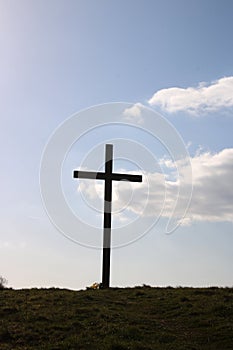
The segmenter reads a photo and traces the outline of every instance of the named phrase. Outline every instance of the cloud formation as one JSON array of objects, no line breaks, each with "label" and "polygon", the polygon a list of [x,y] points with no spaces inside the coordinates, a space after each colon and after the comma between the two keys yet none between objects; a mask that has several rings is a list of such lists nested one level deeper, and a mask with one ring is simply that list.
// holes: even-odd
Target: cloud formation
[{"label": "cloud formation", "polygon": [[[190,207],[186,216],[182,222],[183,226],[196,221],[223,222],[233,222],[233,188],[232,184],[233,172],[233,148],[230,149],[225,149],[218,153],[214,154],[207,152],[195,155],[191,160],[193,175],[193,193]],[[171,160],[161,159],[160,164],[164,173],[148,173],[144,175],[148,179],[139,185],[130,183],[119,183],[113,194],[113,208],[117,217],[123,222],[127,222],[127,217],[132,218],[132,215],[157,216],[168,218],[172,216],[179,189],[179,179],[176,173],[176,164]],[[103,182],[96,185],[88,183],[80,184],[80,189],[89,200],[93,201],[103,200]],[[148,210],[144,212],[144,203],[149,200]],[[185,165],[180,176],[186,172]],[[181,207],[181,212],[177,211],[178,216],[183,214]],[[180,199],[186,201],[186,197]],[[150,184],[148,192],[148,183]]]},{"label": "cloud formation", "polygon": [[192,220],[219,222],[224,221],[233,222],[233,188],[232,184],[233,172],[233,149],[225,149],[220,152],[215,154],[208,153],[209,152],[195,156],[192,160],[193,178],[194,191],[188,216]]},{"label": "cloud formation", "polygon": [[228,76],[215,81],[209,84],[202,82],[197,87],[193,87],[183,88],[175,87],[164,89],[158,91],[149,99],[148,103],[152,106],[159,106],[163,110],[170,113],[174,113],[182,111],[197,115],[202,113],[206,113],[219,110],[225,108],[233,107],[233,76]]},{"label": "cloud formation", "polygon": [[143,120],[142,113],[141,111],[144,106],[140,103],[136,103],[131,107],[125,109],[123,113],[124,119],[129,122],[134,122],[139,124],[143,124]]}]

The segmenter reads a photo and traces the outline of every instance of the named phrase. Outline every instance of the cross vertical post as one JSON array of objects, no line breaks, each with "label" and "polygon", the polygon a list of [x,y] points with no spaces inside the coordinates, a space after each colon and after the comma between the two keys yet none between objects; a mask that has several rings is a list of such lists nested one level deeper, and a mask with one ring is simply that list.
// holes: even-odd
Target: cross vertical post
[{"label": "cross vertical post", "polygon": [[112,181],[111,177],[112,173],[113,146],[107,143],[105,153],[105,170],[106,178],[105,182],[104,205],[104,225],[103,248],[103,258],[102,281],[102,288],[109,288],[110,276],[110,269],[111,247],[111,222],[112,200]]}]

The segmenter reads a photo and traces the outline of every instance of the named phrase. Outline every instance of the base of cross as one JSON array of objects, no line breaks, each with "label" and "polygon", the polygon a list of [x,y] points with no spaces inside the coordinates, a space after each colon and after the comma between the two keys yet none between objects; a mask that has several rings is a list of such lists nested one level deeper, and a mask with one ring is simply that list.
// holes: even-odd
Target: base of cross
[{"label": "base of cross", "polygon": [[86,287],[87,290],[91,290],[102,289],[109,288],[109,285],[108,287],[104,287],[103,284],[104,283],[100,283],[94,282],[90,287]]}]

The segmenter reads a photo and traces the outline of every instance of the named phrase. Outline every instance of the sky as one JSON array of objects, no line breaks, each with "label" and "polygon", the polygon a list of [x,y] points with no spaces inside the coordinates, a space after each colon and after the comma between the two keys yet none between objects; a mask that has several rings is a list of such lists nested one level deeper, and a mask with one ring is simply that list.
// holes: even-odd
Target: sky
[{"label": "sky", "polygon": [[[70,206],[98,229],[101,235],[101,215],[92,217],[86,204],[80,200],[82,194],[91,206],[101,205],[102,184],[79,183],[68,176],[74,166],[94,167],[94,160],[104,158],[104,141],[113,139],[115,153],[121,146],[120,138],[124,140],[129,138],[143,145],[154,155],[156,162],[146,169],[134,165],[143,160],[139,153],[131,151],[132,164],[121,159],[116,165],[117,170],[144,172],[150,184],[151,201],[143,214],[138,208],[147,190],[145,184],[127,193],[127,187],[119,186],[114,194],[115,210],[127,205],[127,212],[115,217],[115,226],[137,216],[140,223],[161,215],[156,225],[135,242],[112,250],[111,286],[132,286],[146,284],[157,286],[232,286],[233,247],[233,192],[232,187],[233,163],[233,47],[232,43],[233,25],[232,19],[233,1],[199,0],[194,1],[176,0],[128,0],[111,1],[70,0],[28,1],[0,0],[0,102],[1,183],[0,274],[8,280],[8,285],[14,288],[37,287],[55,287],[81,289],[101,280],[102,251],[78,244],[60,233],[48,217],[42,201],[40,185],[40,171],[43,152],[54,131],[62,127],[69,117],[91,107],[109,103],[124,102],[133,104],[122,110],[122,116],[135,125],[147,127],[145,114],[160,115],[181,137],[190,155],[193,190],[190,208],[180,226],[170,235],[165,231],[171,214],[170,201],[174,201],[181,180],[173,172],[176,165],[159,142],[140,132],[125,127],[103,128],[96,134],[91,133],[72,146],[64,162],[62,182],[64,194]],[[162,215],[160,199],[165,188],[167,192],[167,202]],[[187,167],[183,166],[181,175],[187,175]],[[83,237],[89,237],[87,229],[82,232]],[[80,122],[80,128],[85,128],[85,121]],[[127,204],[132,193],[136,196]],[[96,145],[94,152],[85,158]],[[128,157],[130,147],[125,147]],[[97,122],[103,123],[104,115]],[[156,129],[156,116],[153,125]]]}]

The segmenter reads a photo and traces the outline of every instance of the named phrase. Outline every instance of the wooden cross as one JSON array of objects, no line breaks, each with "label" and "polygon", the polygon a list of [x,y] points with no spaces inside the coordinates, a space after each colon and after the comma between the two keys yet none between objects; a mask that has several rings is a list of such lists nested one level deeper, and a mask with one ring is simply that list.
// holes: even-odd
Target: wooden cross
[{"label": "wooden cross", "polygon": [[142,182],[142,175],[135,175],[115,173],[112,172],[113,168],[113,144],[106,144],[105,161],[105,172],[96,172],[78,171],[74,170],[73,175],[74,178],[80,178],[101,180],[105,180],[104,199],[104,207],[103,248],[103,257],[102,280],[102,288],[109,288],[110,274],[110,262],[111,240],[111,221],[112,199],[112,181],[123,181],[138,182]]}]

